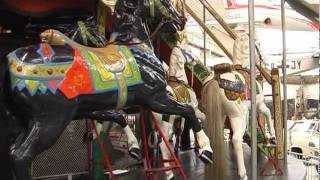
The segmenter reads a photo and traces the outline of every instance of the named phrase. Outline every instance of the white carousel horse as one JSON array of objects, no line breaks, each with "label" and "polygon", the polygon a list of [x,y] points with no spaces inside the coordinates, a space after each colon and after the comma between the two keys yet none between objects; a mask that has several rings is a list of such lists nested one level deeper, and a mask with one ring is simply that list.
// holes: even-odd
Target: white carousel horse
[{"label": "white carousel horse", "polygon": [[[215,153],[220,155],[215,157],[215,162],[218,164],[224,162],[223,149],[224,145],[223,140],[223,126],[226,116],[229,116],[231,127],[233,132],[232,141],[237,161],[238,174],[242,180],[247,179],[246,171],[244,162],[242,144],[243,138],[246,128],[246,120],[249,114],[250,100],[244,99],[245,95],[245,77],[241,74],[228,66],[220,65],[220,71],[218,65],[217,68],[220,73],[216,74],[214,79],[213,74],[207,78],[205,87],[203,88],[202,97],[202,105],[206,112],[207,119],[204,123],[204,127],[206,128],[208,136],[213,140],[211,146],[214,147]],[[248,49],[246,46],[247,36],[241,36],[236,41],[234,48],[234,63],[241,64],[244,68],[248,63]],[[257,83],[258,90],[257,99],[257,110],[263,113],[267,118],[267,122],[272,139],[276,138],[275,137],[274,129],[272,125],[271,114],[263,101],[264,100],[261,86]],[[186,80],[183,58],[175,58],[176,62],[171,58],[171,63],[177,65],[172,67],[178,67],[170,69],[170,73],[173,73],[182,80]],[[224,168],[220,167],[215,170],[216,171]],[[215,79],[219,79],[219,82]]]},{"label": "white carousel horse", "polygon": [[[207,82],[202,92],[202,106],[206,109],[207,123],[208,127],[215,126],[215,137],[213,141],[217,143],[223,138],[223,133],[222,128],[226,116],[228,116],[230,120],[231,128],[233,132],[232,141],[237,161],[238,173],[241,180],[246,180],[247,178],[243,155],[242,143],[244,134],[246,129],[246,122],[249,116],[250,100],[245,99],[245,86],[246,80],[242,73],[235,70],[233,65],[223,64],[219,64],[214,67],[216,75],[207,78],[205,81]],[[234,64],[239,64],[243,67],[247,67],[249,60],[248,36],[243,33],[236,41],[234,47]],[[264,97],[261,85],[257,83],[257,101],[256,103],[258,112],[263,113],[266,117],[268,126],[271,136],[271,141],[275,144],[275,132],[272,123],[270,110],[266,106],[264,102]],[[208,136],[210,137],[210,132],[208,132]]]},{"label": "white carousel horse", "polygon": [[[240,79],[243,77],[236,76],[234,72],[227,72],[219,74],[219,81],[216,80],[218,75],[216,73],[214,79],[213,76],[207,78],[206,83],[203,89],[202,94],[202,105],[206,112],[207,120],[206,124],[208,128],[207,131],[216,133],[213,138],[215,139],[215,145],[223,149],[223,125],[227,115],[228,116],[233,134],[232,135],[232,141],[237,161],[238,173],[241,179],[247,179],[246,171],[244,162],[243,151],[242,146],[243,136],[245,132],[246,124],[246,120],[245,120],[248,109],[245,104],[241,96],[244,95],[244,84],[243,86],[244,79]],[[217,150],[217,147],[213,148]]]},{"label": "white carousel horse", "polygon": [[[249,43],[249,37],[244,33],[239,35],[239,37],[235,42],[233,49],[234,64],[239,64],[244,68],[249,68],[249,46],[248,41]],[[256,95],[256,107],[258,111],[264,115],[265,115],[268,128],[270,136],[270,142],[274,144],[276,143],[275,140],[276,140],[275,131],[273,124],[274,124],[271,117],[271,113],[269,109],[264,102],[264,96],[262,87],[260,83],[256,81],[257,92]],[[251,101],[247,98],[246,97],[245,103],[249,111],[251,108]],[[243,74],[238,72],[241,72],[241,70],[237,71],[236,71],[239,75],[243,76]],[[247,123],[249,118],[249,114],[248,113],[246,117]]]},{"label": "white carousel horse", "polygon": [[[165,63],[163,65],[166,72],[169,78],[169,82],[167,88],[168,92],[175,98],[193,107],[195,111],[197,118],[202,121],[205,121],[206,118],[204,113],[201,112],[198,107],[198,101],[195,93],[191,87],[187,87],[188,85],[188,81],[185,73],[185,69],[184,64],[192,62],[192,58],[182,54],[184,50],[179,47],[173,47],[170,59],[170,64],[169,68]],[[173,124],[178,116],[174,115],[169,115],[169,121],[167,122],[163,120],[163,115],[158,113],[154,113],[155,117],[157,118],[164,133],[167,139],[172,136],[173,132]],[[180,83],[183,87],[177,87],[180,88],[184,88],[184,93],[186,93],[187,98],[177,92],[170,82],[170,79],[172,80],[172,76],[175,79],[173,83]],[[166,148],[165,143],[162,141],[160,144],[160,148],[162,153],[162,157],[165,159],[169,159],[170,155]],[[165,172],[167,179],[172,179],[174,175],[171,170]],[[184,129],[184,125],[185,119],[181,117],[180,128],[181,133]],[[164,163],[164,166],[169,166],[169,163]],[[199,145],[203,142],[198,141]],[[177,145],[179,147],[179,141]],[[178,136],[182,134],[177,134]]]}]

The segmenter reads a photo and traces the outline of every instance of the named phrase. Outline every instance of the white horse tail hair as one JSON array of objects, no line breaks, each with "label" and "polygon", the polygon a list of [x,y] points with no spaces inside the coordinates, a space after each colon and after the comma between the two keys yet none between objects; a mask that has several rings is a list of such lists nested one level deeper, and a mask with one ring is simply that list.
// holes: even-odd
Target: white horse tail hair
[{"label": "white horse tail hair", "polygon": [[204,123],[204,129],[208,137],[211,141],[211,147],[213,148],[214,158],[214,163],[210,165],[208,164],[206,165],[205,174],[205,179],[212,180],[212,178],[219,180],[224,179],[224,171],[226,155],[225,153],[224,132],[224,119],[222,103],[221,98],[220,88],[216,80],[211,80],[203,87],[202,93],[201,104],[206,115],[206,120]]}]

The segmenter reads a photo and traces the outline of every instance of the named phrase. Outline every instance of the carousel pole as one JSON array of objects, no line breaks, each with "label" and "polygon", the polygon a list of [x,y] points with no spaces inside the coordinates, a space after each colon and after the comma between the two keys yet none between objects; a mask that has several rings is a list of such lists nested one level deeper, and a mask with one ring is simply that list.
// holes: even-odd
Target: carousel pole
[{"label": "carousel pole", "polygon": [[[203,34],[204,39],[203,44],[204,42],[203,47],[204,45],[203,49],[204,47],[204,65],[206,66],[207,65],[206,60],[206,32],[204,29]],[[204,26],[206,23],[206,9],[204,4],[203,6],[203,20]]]},{"label": "carousel pole", "polygon": [[285,168],[284,166],[286,176],[287,174],[287,118],[287,82],[286,65],[287,67],[286,60],[286,38],[285,19],[285,0],[281,0],[281,16],[282,34],[282,58],[283,56],[282,63],[282,71],[283,77],[282,75],[283,81],[283,116],[284,134],[284,162]]},{"label": "carousel pole", "polygon": [[255,82],[256,66],[255,59],[256,61],[255,54],[255,44],[254,40],[255,36],[254,17],[254,0],[248,0],[248,4],[249,6],[248,10],[249,18],[249,38],[250,58],[250,68],[251,74],[250,72],[251,93],[251,144],[251,160],[252,180],[256,180],[257,178],[257,129],[256,112],[256,86]]}]

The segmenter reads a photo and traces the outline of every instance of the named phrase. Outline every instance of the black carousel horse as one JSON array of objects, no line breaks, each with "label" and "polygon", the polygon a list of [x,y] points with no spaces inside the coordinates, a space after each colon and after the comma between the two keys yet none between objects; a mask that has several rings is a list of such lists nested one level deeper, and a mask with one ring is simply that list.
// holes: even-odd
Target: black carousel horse
[{"label": "black carousel horse", "polygon": [[[200,141],[200,157],[207,162],[211,162],[212,153],[207,136],[205,135],[192,107],[177,102],[168,95],[166,89],[165,73],[159,60],[148,46],[143,43],[144,39],[135,34],[141,34],[145,27],[142,16],[145,12],[144,1],[124,0],[117,3],[115,17],[116,29],[119,33],[114,43],[103,48],[91,48],[82,46],[72,41],[58,31],[48,30],[42,37],[49,42],[20,48],[14,51],[8,55],[8,67],[5,80],[2,85],[8,108],[11,114],[21,119],[28,124],[28,128],[20,134],[10,149],[10,155],[12,159],[16,178],[20,180],[31,180],[30,171],[32,160],[39,154],[52,146],[72,119],[91,118],[101,120],[107,120],[112,117],[108,116],[107,110],[122,109],[140,106],[160,113],[180,115],[191,121]],[[160,0],[162,15],[167,18],[180,30],[184,27],[185,22],[173,8],[169,7],[170,3],[166,0]]]}]

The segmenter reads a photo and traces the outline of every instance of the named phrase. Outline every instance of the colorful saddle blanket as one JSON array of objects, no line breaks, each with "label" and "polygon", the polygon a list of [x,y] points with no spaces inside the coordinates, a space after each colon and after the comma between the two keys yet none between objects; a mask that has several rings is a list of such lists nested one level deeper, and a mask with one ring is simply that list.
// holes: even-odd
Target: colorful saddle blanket
[{"label": "colorful saddle blanket", "polygon": [[[137,63],[130,50],[125,46],[112,45],[96,50],[92,50],[80,47],[78,48],[72,48],[67,45],[58,45],[54,46],[46,43],[39,44],[41,45],[20,48],[8,55],[10,66],[12,88],[17,88],[21,91],[26,88],[32,96],[38,92],[44,94],[49,91],[55,94],[58,88],[67,98],[73,98],[82,94],[94,94],[117,90],[121,94],[126,98],[127,87],[142,83],[140,72]],[[65,52],[61,54],[62,49]],[[59,57],[55,56],[59,53]],[[98,52],[103,50],[103,53]]]},{"label": "colorful saddle blanket", "polygon": [[224,89],[225,94],[228,100],[235,101],[239,99],[243,100],[246,98],[245,93],[245,87],[243,81],[242,83],[240,79],[237,74],[236,77],[236,81],[234,82],[229,80],[223,79],[219,79],[218,82],[219,83],[219,87]]}]

